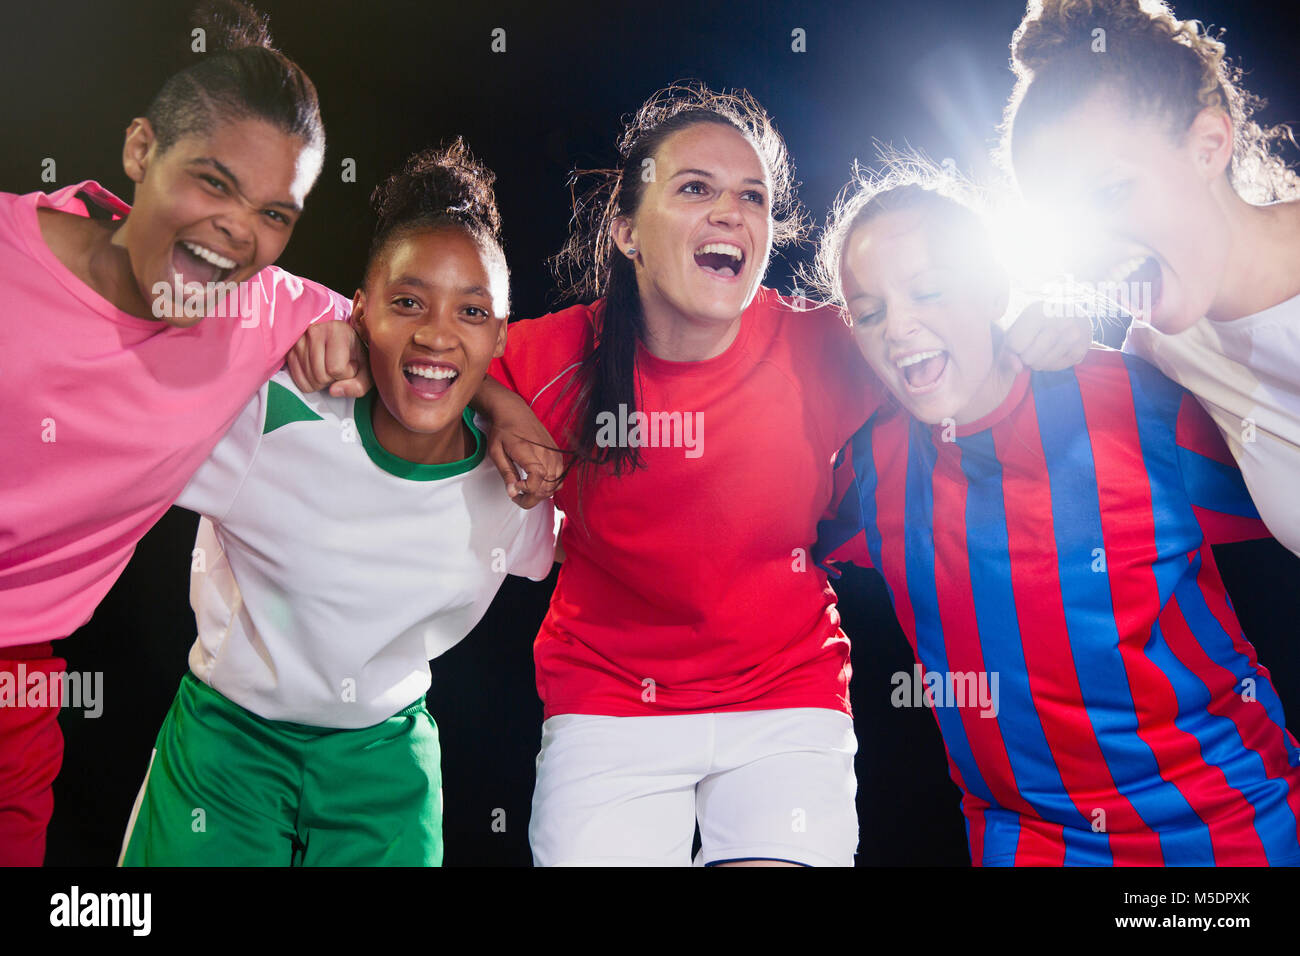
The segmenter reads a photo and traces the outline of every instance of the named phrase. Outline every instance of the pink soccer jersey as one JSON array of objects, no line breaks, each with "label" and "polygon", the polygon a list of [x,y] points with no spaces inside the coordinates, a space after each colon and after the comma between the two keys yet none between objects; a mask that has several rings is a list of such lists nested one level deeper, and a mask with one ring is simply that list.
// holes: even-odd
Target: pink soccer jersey
[{"label": "pink soccer jersey", "polygon": [[36,211],[42,205],[84,215],[78,192],[122,217],[130,208],[95,182],[83,182],[50,193],[0,194],[0,286],[5,292],[0,323],[0,390],[6,408],[0,422],[0,648],[64,637],[85,623],[126,565],[138,541],[162,515],[256,391],[282,364],[287,352],[311,322],[348,317],[351,302],[322,286],[268,266],[245,284],[242,311],[231,304],[229,318],[210,316],[188,330],[122,313],[61,264],[43,240]]}]

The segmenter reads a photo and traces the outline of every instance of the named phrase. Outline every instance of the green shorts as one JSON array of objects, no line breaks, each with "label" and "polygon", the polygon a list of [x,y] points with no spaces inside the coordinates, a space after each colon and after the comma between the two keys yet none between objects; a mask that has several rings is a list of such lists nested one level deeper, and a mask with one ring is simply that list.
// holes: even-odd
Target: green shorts
[{"label": "green shorts", "polygon": [[238,706],[187,672],[158,735],[155,750],[124,838],[120,866],[439,866],[443,858],[440,753],[437,728],[422,699],[377,725],[360,729],[321,728],[262,718]]}]

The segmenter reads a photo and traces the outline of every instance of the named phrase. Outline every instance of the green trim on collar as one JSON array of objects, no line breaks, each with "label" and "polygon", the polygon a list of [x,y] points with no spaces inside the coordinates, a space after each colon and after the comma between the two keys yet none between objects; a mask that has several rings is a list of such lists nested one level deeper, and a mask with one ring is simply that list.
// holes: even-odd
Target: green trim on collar
[{"label": "green trim on collar", "polygon": [[307,407],[300,397],[285,387],[274,381],[269,381],[267,409],[262,435],[266,435],[285,425],[297,421],[323,420],[321,416]]},{"label": "green trim on collar", "polygon": [[475,448],[469,457],[459,461],[442,464],[426,464],[411,462],[392,454],[381,446],[373,433],[372,408],[377,390],[372,388],[366,395],[356,400],[354,410],[357,429],[364,449],[372,461],[383,470],[397,477],[417,481],[428,481],[449,478],[471,471],[482,461],[486,453],[484,437],[474,424],[472,411],[466,406],[461,417],[474,436]]}]

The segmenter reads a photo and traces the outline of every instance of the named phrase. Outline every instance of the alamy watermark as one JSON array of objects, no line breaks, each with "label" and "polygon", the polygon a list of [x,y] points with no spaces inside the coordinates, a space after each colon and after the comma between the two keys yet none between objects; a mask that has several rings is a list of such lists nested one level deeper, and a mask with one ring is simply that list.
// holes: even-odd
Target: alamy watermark
[{"label": "alamy watermark", "polygon": [[1048,283],[1044,288],[1043,312],[1049,318],[1073,318],[1124,313],[1144,319],[1150,319],[1152,307],[1152,283],[1148,281],[1117,281],[1083,282],[1068,277],[1064,280]]},{"label": "alamy watermark", "polygon": [[969,707],[979,710],[981,718],[997,718],[999,711],[999,674],[995,671],[942,672],[933,670],[925,671],[919,663],[913,666],[912,672],[895,672],[891,677],[891,705],[895,707]]},{"label": "alamy watermark", "polygon": [[0,708],[68,708],[84,710],[86,718],[97,718],[102,715],[103,699],[103,672],[51,672],[41,669],[28,670],[25,662],[19,661],[13,670],[0,671]]},{"label": "alamy watermark", "polygon": [[181,275],[177,274],[170,283],[161,281],[154,284],[151,291],[153,295],[152,312],[155,318],[238,318],[242,328],[258,327],[260,319],[260,284],[253,281],[200,283],[196,281],[183,282]]},{"label": "alamy watermark", "polygon": [[597,431],[595,440],[598,447],[682,447],[686,458],[700,458],[703,453],[703,412],[629,411],[627,404],[619,404],[617,413],[608,410],[599,412],[596,417]]},{"label": "alamy watermark", "polygon": [[54,893],[50,899],[51,908],[49,922],[52,927],[115,927],[130,928],[134,936],[148,936],[151,931],[151,892],[83,892],[78,885],[72,885],[69,892]]}]

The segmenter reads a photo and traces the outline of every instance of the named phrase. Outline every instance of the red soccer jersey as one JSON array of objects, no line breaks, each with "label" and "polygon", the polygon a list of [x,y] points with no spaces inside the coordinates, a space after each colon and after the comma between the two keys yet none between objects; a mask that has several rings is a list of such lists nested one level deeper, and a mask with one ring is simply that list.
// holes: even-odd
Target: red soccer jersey
[{"label": "red soccer jersey", "polygon": [[[700,362],[663,361],[637,345],[637,408],[608,409],[602,441],[638,442],[646,467],[617,479],[605,470],[581,487],[575,471],[556,498],[567,517],[561,539],[567,557],[535,646],[538,689],[547,717],[567,713],[634,716],[818,706],[848,713],[849,648],[826,576],[809,558],[809,550],[832,494],[832,457],[876,407],[878,391],[837,309],[797,310],[771,290],[761,289],[743,316],[736,341],[719,356]],[[493,364],[491,374],[522,395],[559,442],[567,445],[579,363],[591,349],[603,302],[511,325],[505,356]]]}]

